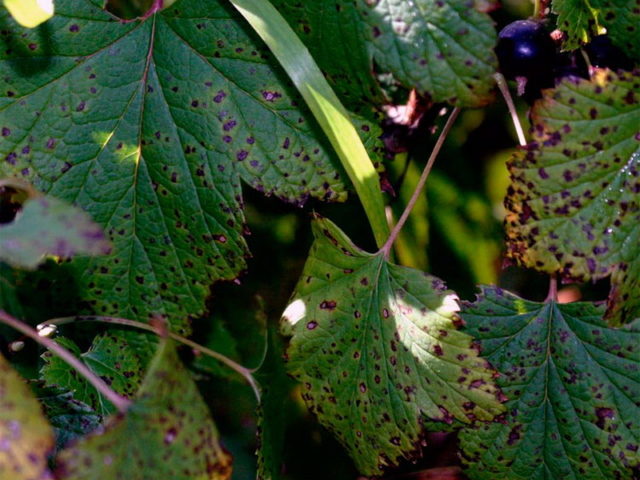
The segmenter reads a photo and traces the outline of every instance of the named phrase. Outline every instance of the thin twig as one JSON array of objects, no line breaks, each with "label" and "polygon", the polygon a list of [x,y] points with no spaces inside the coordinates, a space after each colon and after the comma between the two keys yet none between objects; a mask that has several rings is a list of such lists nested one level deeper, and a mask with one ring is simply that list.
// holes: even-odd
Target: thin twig
[{"label": "thin twig", "polygon": [[555,274],[551,274],[549,282],[549,288],[547,296],[544,303],[553,302],[558,302],[558,288],[557,277]]},{"label": "thin twig", "polygon": [[388,259],[394,242],[402,228],[406,222],[422,191],[433,165],[446,138],[452,127],[455,120],[460,112],[460,108],[456,107],[452,111],[438,138],[420,178],[412,195],[400,218],[390,234],[387,240],[380,251],[386,259]]},{"label": "thin twig", "polygon": [[521,146],[526,146],[527,142],[511,95],[506,81],[504,77],[501,73],[495,73],[494,78],[503,97],[507,105],[518,139]]},{"label": "thin twig", "polygon": [[[168,332],[169,337],[197,351],[214,358],[242,376],[251,387],[258,401],[261,399],[260,388],[252,374],[255,370],[249,369],[239,364],[226,356],[197,343],[187,338],[172,332]],[[78,322],[89,322],[93,321],[97,322],[128,326],[158,334],[157,330],[154,326],[140,322],[128,319],[114,317],[100,316],[74,316],[51,319],[41,323],[38,327],[43,327],[47,325],[60,325]]]},{"label": "thin twig", "polygon": [[51,339],[39,335],[37,331],[23,322],[0,310],[0,322],[1,322],[17,330],[54,353],[71,366],[102,394],[108,400],[114,405],[119,412],[125,413],[130,405],[131,401],[115,392],[98,376],[94,373],[83,363],[71,353]]}]

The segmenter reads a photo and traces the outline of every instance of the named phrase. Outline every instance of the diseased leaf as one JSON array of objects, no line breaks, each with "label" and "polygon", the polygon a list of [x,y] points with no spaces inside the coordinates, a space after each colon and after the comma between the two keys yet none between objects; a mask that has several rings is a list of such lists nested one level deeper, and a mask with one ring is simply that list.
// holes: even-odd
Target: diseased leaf
[{"label": "diseased leaf", "polygon": [[67,480],[113,480],[125,478],[131,480],[165,479],[180,480],[228,480],[231,474],[231,458],[220,445],[217,430],[195,384],[177,356],[173,343],[166,339],[160,345],[134,403],[125,414],[117,414],[110,418],[104,430],[88,436],[60,453],[57,458],[57,472]]},{"label": "diseased leaf", "polygon": [[97,429],[100,425],[102,420],[102,416],[98,414],[91,408],[87,405],[75,399],[72,393],[60,389],[39,387],[35,389],[37,397],[43,408],[45,414],[54,430],[56,439],[56,449],[61,449],[71,441],[79,438]]},{"label": "diseased leaf", "polygon": [[493,23],[488,15],[477,10],[472,2],[460,0],[358,0],[357,4],[363,20],[367,25],[366,34],[375,61],[381,70],[393,73],[394,77],[407,87],[414,88],[438,102],[445,101],[460,106],[482,106],[492,101],[493,80],[492,75],[496,70],[497,62],[493,49],[496,42],[496,34]]},{"label": "diseased leaf", "polygon": [[640,60],[640,10],[633,1],[621,0],[614,1],[606,0],[552,0],[552,11],[558,15],[557,25],[559,29],[566,33],[564,44],[565,49],[575,49],[588,42],[591,37],[601,33],[606,30],[613,43],[623,50],[630,57]]},{"label": "diseased leaf", "polygon": [[111,248],[100,227],[91,220],[87,214],[80,209],[53,197],[48,196],[29,199],[25,202],[21,211],[13,222],[0,226],[0,259],[15,267],[33,269],[43,262],[47,254],[65,258],[80,254],[91,255],[101,255],[108,254]]},{"label": "diseased leaf", "polygon": [[49,478],[47,457],[54,445],[54,435],[52,430],[43,415],[39,404],[22,378],[15,372],[4,358],[0,354],[0,478],[15,480],[42,480]]},{"label": "diseased leaf", "polygon": [[[142,380],[142,369],[140,361],[135,352],[124,339],[118,336],[107,334],[103,334],[95,337],[88,351],[81,354],[80,350],[76,344],[67,338],[58,338],[57,342],[78,356],[89,369],[99,376],[116,392],[126,397],[132,397],[136,392]],[[113,405],[106,400],[98,391],[65,362],[57,356],[49,352],[45,352],[42,356],[45,362],[40,371],[41,378],[45,381],[47,386],[54,386],[72,392],[74,399],[88,405],[99,414],[105,416],[115,412]]]},{"label": "diseased leaf", "polygon": [[638,465],[640,437],[640,325],[618,330],[608,327],[601,317],[605,310],[590,303],[557,304],[529,302],[494,287],[483,287],[477,301],[462,310],[467,329],[481,344],[483,355],[500,373],[497,382],[509,399],[505,423],[495,423],[461,431],[460,437],[469,476],[473,479],[540,480],[594,480],[635,478],[629,466]]},{"label": "diseased leaf", "polygon": [[565,80],[554,90],[545,91],[545,98],[534,106],[532,114],[534,142],[513,157],[509,165],[512,181],[506,201],[507,215],[508,255],[524,265],[551,273],[556,271],[569,278],[596,280],[611,275],[612,288],[609,303],[608,315],[614,322],[629,321],[640,316],[640,157],[640,76],[638,72],[618,75],[602,71],[593,81]]},{"label": "diseased leaf", "polygon": [[8,33],[0,38],[0,173],[29,178],[37,188],[84,207],[105,230],[115,246],[110,257],[72,261],[82,298],[96,313],[146,320],[154,313],[168,316],[174,331],[187,332],[189,318],[202,313],[211,282],[235,278],[244,267],[248,251],[242,235],[246,228],[242,211],[241,178],[255,189],[301,206],[310,196],[331,201],[345,199],[346,191],[334,159],[313,118],[270,54],[228,2],[213,0],[183,0],[147,18],[126,23],[120,22],[88,0],[60,0],[46,31],[20,29],[0,10]]},{"label": "diseased leaf", "polygon": [[282,331],[293,336],[287,353],[289,373],[302,383],[303,397],[312,412],[316,413],[320,422],[333,432],[351,455],[362,474],[378,474],[386,467],[395,465],[403,458],[415,456],[419,451],[423,434],[422,416],[450,423],[455,419],[467,423],[477,420],[489,420],[502,411],[499,392],[492,381],[492,371],[471,345],[471,337],[455,329],[458,323],[456,295],[446,289],[442,281],[419,271],[391,264],[380,254],[370,254],[359,249],[330,221],[321,218],[313,223],[315,240],[292,301],[283,314]]}]

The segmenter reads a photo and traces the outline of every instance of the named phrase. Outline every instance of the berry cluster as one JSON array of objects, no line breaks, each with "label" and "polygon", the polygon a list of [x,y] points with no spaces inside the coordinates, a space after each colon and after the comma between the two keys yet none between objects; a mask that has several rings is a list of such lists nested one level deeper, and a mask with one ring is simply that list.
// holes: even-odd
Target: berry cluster
[{"label": "berry cluster", "polygon": [[[518,83],[518,93],[530,102],[540,97],[540,90],[554,86],[557,80],[570,76],[589,78],[589,69],[582,51],[561,52],[550,34],[541,22],[530,20],[520,20],[507,25],[500,33],[496,49],[501,71],[505,77]],[[607,35],[599,35],[583,48],[591,67],[618,69],[631,69],[633,65],[620,49],[613,45]]]}]

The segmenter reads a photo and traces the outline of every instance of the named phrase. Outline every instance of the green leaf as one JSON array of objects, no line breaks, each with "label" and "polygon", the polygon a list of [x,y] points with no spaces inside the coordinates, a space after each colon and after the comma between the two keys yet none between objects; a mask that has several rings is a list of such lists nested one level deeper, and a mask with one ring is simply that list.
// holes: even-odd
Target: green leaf
[{"label": "green leaf", "polygon": [[97,413],[89,406],[75,399],[71,392],[65,391],[59,389],[39,387],[35,390],[38,399],[41,404],[45,414],[54,430],[56,439],[56,447],[59,451],[70,442],[79,438],[91,432],[99,427],[103,417]]},{"label": "green leaf", "polygon": [[628,467],[638,465],[640,440],[640,325],[618,330],[608,327],[602,318],[603,308],[587,303],[558,304],[529,302],[496,287],[484,287],[476,303],[463,308],[463,316],[468,330],[481,344],[483,355],[500,373],[497,382],[509,399],[505,421],[462,431],[460,437],[469,475],[472,479],[539,480],[594,480],[635,478]]},{"label": "green leaf", "polygon": [[[142,380],[142,369],[140,361],[135,352],[124,339],[115,335],[103,334],[95,337],[88,351],[81,354],[80,350],[76,344],[67,338],[58,338],[56,341],[79,357],[93,372],[99,376],[116,392],[126,397],[132,397],[137,390]],[[99,392],[64,361],[50,352],[45,352],[42,356],[45,362],[40,371],[40,376],[45,381],[47,386],[55,386],[72,392],[74,399],[86,404],[92,408],[99,414],[104,416],[113,413],[116,409]]]},{"label": "green leaf", "polygon": [[4,0],[4,5],[18,23],[26,27],[32,28],[37,26],[46,21],[54,15],[54,5],[53,0]]},{"label": "green leaf", "polygon": [[219,444],[218,433],[207,408],[188,372],[182,364],[171,341],[165,340],[161,344],[133,404],[125,414],[117,414],[110,418],[104,430],[86,437],[73,446],[61,452],[57,458],[58,472],[67,480],[113,480],[125,478],[129,480],[147,480],[151,478],[179,480],[227,480],[231,474],[231,458]]},{"label": "green leaf", "polygon": [[493,50],[496,42],[496,33],[492,21],[488,15],[477,10],[470,2],[463,0],[415,0],[410,2],[403,0],[358,0],[357,4],[367,28],[366,32],[368,41],[373,51],[373,58],[381,70],[390,72],[407,87],[413,88],[439,102],[444,101],[460,106],[481,106],[491,102],[494,83],[492,77],[498,64]]},{"label": "green leaf", "polygon": [[626,0],[611,1],[607,0],[552,0],[552,11],[558,15],[557,24],[559,29],[566,33],[563,45],[565,49],[575,49],[588,42],[591,36],[607,32],[613,43],[623,50],[627,55],[637,60],[640,60],[640,11],[634,2]]},{"label": "green leaf", "polygon": [[389,230],[384,211],[384,205],[377,174],[364,146],[354,127],[349,115],[327,82],[308,50],[277,10],[266,0],[230,0],[261,37],[269,47],[300,92],[337,153],[355,188],[372,228],[378,246],[382,246],[389,235]]},{"label": "green leaf", "polygon": [[79,254],[94,255],[104,255],[109,253],[111,248],[100,227],[93,222],[85,212],[53,197],[47,196],[27,200],[13,222],[0,226],[0,259],[15,267],[33,269],[45,260],[45,256],[51,255],[66,258]]},{"label": "green leaf", "polygon": [[612,286],[608,315],[616,322],[632,320],[640,315],[640,297],[637,292],[640,287],[640,177],[640,73],[617,75],[607,71],[600,74],[592,81],[564,81],[554,90],[547,91],[543,100],[535,104],[532,114],[534,140],[525,151],[518,152],[509,163],[512,181],[506,201],[507,215],[508,255],[524,265],[551,273],[556,271],[569,278],[596,280],[611,275]]},{"label": "green leaf", "polygon": [[499,392],[492,381],[492,371],[472,346],[470,337],[455,328],[459,323],[457,299],[454,293],[446,289],[442,281],[419,271],[391,264],[380,254],[370,254],[358,249],[331,221],[321,219],[314,221],[315,240],[292,302],[283,313],[282,331],[293,336],[287,353],[289,373],[302,383],[303,397],[310,409],[347,449],[361,472],[367,475],[379,474],[382,469],[397,464],[401,459],[414,457],[419,450],[424,432],[421,424],[423,416],[450,423],[455,419],[468,423],[477,420],[489,420],[502,411]]},{"label": "green leaf", "polygon": [[0,478],[15,480],[38,480],[46,478],[48,472],[47,457],[54,445],[54,435],[52,430],[43,415],[39,404],[22,378],[13,370],[5,359],[0,354]]},{"label": "green leaf", "polygon": [[152,314],[167,315],[175,332],[188,332],[189,317],[201,314],[213,281],[235,278],[244,267],[248,251],[242,235],[245,230],[240,179],[256,189],[301,206],[310,196],[335,202],[347,196],[338,165],[314,120],[272,57],[226,0],[183,0],[144,19],[123,23],[88,0],[61,0],[56,3],[56,15],[47,23],[47,32],[20,29],[0,10],[8,34],[0,37],[0,173],[28,178],[39,189],[82,206],[105,230],[115,245],[110,257],[72,261],[82,299],[97,313],[147,321]]},{"label": "green leaf", "polygon": [[15,271],[6,265],[7,264],[0,263],[0,309],[5,311],[16,318],[25,318],[22,306],[18,297],[16,281]]}]

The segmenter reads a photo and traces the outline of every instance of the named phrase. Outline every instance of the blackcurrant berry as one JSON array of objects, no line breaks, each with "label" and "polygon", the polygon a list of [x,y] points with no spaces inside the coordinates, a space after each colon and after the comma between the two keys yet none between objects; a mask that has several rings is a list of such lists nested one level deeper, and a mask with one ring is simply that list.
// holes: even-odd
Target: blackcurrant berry
[{"label": "blackcurrant berry", "polygon": [[499,34],[499,39],[496,49],[501,71],[507,79],[515,79],[520,76],[528,79],[542,76],[543,80],[551,77],[556,49],[555,44],[542,24],[531,20],[520,20],[507,25]]}]

